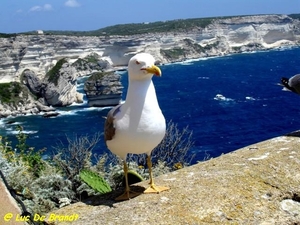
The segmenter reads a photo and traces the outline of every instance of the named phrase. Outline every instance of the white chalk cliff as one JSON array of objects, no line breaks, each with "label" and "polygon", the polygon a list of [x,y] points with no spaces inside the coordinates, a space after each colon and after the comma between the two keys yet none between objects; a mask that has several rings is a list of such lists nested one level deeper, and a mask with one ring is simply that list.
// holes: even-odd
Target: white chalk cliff
[{"label": "white chalk cliff", "polygon": [[248,16],[220,19],[216,19],[209,25],[204,28],[199,28],[191,30],[187,32],[165,33],[150,33],[141,35],[123,36],[103,36],[85,37],[50,35],[20,35],[10,38],[0,38],[0,83],[15,81],[19,81],[20,76],[25,69],[31,69],[41,80],[45,75],[55,64],[59,60],[65,57],[69,58],[71,63],[92,53],[97,53],[103,61],[108,62],[112,67],[126,66],[130,57],[139,52],[150,52],[161,63],[180,61],[186,59],[204,57],[239,52],[264,49],[268,49],[283,46],[292,46],[300,44],[300,21],[289,17],[285,15],[261,15],[257,16]]}]

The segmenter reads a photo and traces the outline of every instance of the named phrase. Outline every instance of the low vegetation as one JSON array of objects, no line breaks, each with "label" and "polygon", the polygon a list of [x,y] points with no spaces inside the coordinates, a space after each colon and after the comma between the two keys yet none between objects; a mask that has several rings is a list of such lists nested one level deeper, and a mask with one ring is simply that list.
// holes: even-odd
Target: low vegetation
[{"label": "low vegetation", "polygon": [[[11,142],[4,137],[0,137],[0,169],[7,179],[10,186],[20,195],[29,212],[43,214],[55,209],[81,200],[90,196],[106,192],[124,186],[123,166],[119,158],[107,150],[102,155],[93,154],[93,149],[100,140],[102,141],[102,134],[98,133],[92,136],[67,137],[67,144],[60,144],[56,147],[53,155],[48,157],[47,159],[43,158],[45,149],[40,150],[36,150],[26,144],[27,136],[23,131],[22,126],[17,126],[17,144],[13,147]],[[192,137],[192,132],[187,128],[181,130],[171,121],[168,125],[167,133],[165,138],[162,142],[152,153],[153,169],[153,174],[156,176],[171,171],[179,169],[190,164],[193,157],[189,152],[193,144]],[[129,154],[127,160],[130,169],[129,174],[129,183],[134,183],[150,177],[146,163],[146,155],[137,155]],[[90,176],[96,177],[91,181]]]},{"label": "low vegetation", "polygon": [[64,63],[67,63],[67,61],[64,57],[63,59],[60,59],[52,69],[48,71],[45,77],[49,80],[47,81],[54,83],[56,85],[58,84],[58,80],[60,75],[59,76],[59,71],[62,67]]},{"label": "low vegetation", "polygon": [[12,82],[8,83],[0,83],[0,102],[12,105],[17,105],[20,101],[23,102],[25,98],[26,100],[29,93],[29,92],[26,87],[22,85],[18,82]]},{"label": "low vegetation", "polygon": [[186,55],[186,51],[185,49],[180,47],[175,47],[177,48],[167,49],[160,49],[160,53],[165,57],[169,59],[179,59]]},{"label": "low vegetation", "polygon": [[204,46],[202,46],[191,39],[187,38],[185,39],[183,39],[183,41],[182,46],[168,49],[160,49],[160,53],[166,58],[173,60],[185,58],[189,58],[189,54],[193,53],[194,52],[200,53],[204,53],[213,49],[214,48],[218,48],[218,46],[220,43],[221,42],[217,40],[209,44],[207,44]]},{"label": "low vegetation", "polygon": [[4,33],[0,33],[0,38],[8,38],[15,37],[18,35],[16,33],[8,34]]},{"label": "low vegetation", "polygon": [[210,24],[215,18],[198,18],[196,19],[183,19],[166,21],[162,21],[147,23],[148,22],[142,23],[122,24],[111,26],[97,30],[97,32],[108,35],[129,35],[140,34],[151,33],[174,32],[180,32],[194,30],[192,29],[204,28]]},{"label": "low vegetation", "polygon": [[[45,31],[44,34],[47,35],[59,35],[82,36],[99,36],[122,35],[131,35],[153,33],[176,32],[180,32],[189,31],[195,29],[204,28],[210,24],[215,18],[193,18],[189,19],[183,19],[163,21],[152,22],[136,23],[125,24],[121,24],[110,26],[96,30],[90,31]],[[28,32],[24,34],[35,34],[35,32]]]},{"label": "low vegetation", "polygon": [[[139,23],[121,24],[105,27],[97,30],[87,31],[59,31],[55,30],[49,31],[44,31],[44,35],[58,35],[81,36],[99,36],[122,35],[131,35],[153,33],[176,32],[187,32],[193,30],[202,29],[206,27],[211,24],[214,20],[219,19],[224,19],[238,17],[243,17],[243,15],[238,16],[219,17],[201,18],[197,18],[181,19],[164,21],[150,22]],[[5,38],[14,37],[18,35],[14,33],[10,34],[0,33],[0,38]],[[300,14],[289,14],[288,16],[294,19],[300,19]],[[36,31],[29,31],[31,32],[18,33],[25,35],[32,35],[36,34]]]}]

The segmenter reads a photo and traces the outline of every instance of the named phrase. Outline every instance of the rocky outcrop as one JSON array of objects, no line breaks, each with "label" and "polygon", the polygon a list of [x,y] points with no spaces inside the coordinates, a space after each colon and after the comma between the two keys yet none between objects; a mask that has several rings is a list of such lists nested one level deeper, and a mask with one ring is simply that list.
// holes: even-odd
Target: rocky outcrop
[{"label": "rocky outcrop", "polygon": [[[30,114],[36,114],[50,112],[55,111],[56,109],[52,107],[46,106],[41,103],[40,102],[35,100],[27,91],[22,91],[20,94],[20,99],[9,103],[1,102],[0,105],[0,118],[11,116],[25,115]],[[26,99],[26,101],[23,100]]]},{"label": "rocky outcrop", "polygon": [[55,110],[51,107],[48,107],[35,100],[35,98],[29,90],[23,85],[18,82],[12,82],[10,83],[0,84],[0,118],[4,117],[11,116],[30,114],[36,114],[40,112],[45,112]]},{"label": "rocky outcrop", "polygon": [[117,74],[113,72],[96,72],[98,73],[93,73],[85,83],[84,90],[88,99],[88,102],[89,106],[99,106],[97,107],[112,106],[117,105],[120,103],[122,95],[122,89],[123,87],[120,81],[120,75]]},{"label": "rocky outcrop", "polygon": [[[111,67],[126,66],[130,57],[139,52],[148,52],[154,55],[158,62],[163,63],[179,61],[186,59],[228,54],[239,52],[273,48],[283,46],[299,45],[300,39],[300,22],[285,15],[261,15],[257,16],[250,16],[236,17],[224,19],[216,19],[210,24],[204,28],[200,27],[185,32],[167,33],[150,33],[141,35],[123,36],[112,36],[86,37],[50,35],[30,35],[26,36],[22,35],[10,38],[0,38],[0,45],[0,82],[18,81],[20,76],[24,70],[29,69],[35,72],[41,80],[49,70],[62,58],[70,58],[69,63],[72,63],[79,59],[83,59],[90,54],[97,54],[100,67],[104,64],[111,69]],[[78,70],[78,76],[85,75],[85,72]],[[89,71],[93,71],[94,64]]]},{"label": "rocky outcrop", "polygon": [[75,68],[70,65],[65,59],[63,59],[57,63],[55,67],[50,70],[46,75],[44,84],[42,88],[42,95],[48,105],[57,106],[66,106],[71,104],[75,102],[80,102],[79,95],[77,92],[77,78]]},{"label": "rocky outcrop", "polygon": [[83,103],[83,95],[77,92],[77,84],[76,69],[72,66],[64,59],[62,59],[48,72],[43,80],[39,79],[33,71],[26,69],[21,76],[21,83],[16,82],[12,82],[8,84],[3,84],[8,94],[4,94],[2,89],[0,97],[0,117],[6,117],[12,115],[37,114],[43,112],[44,112],[44,117],[50,117],[58,115],[52,106],[66,106],[75,102],[78,103]]},{"label": "rocky outcrop", "polygon": [[[170,190],[157,194],[141,194],[135,198],[121,202],[114,201],[115,197],[121,194],[123,190],[116,191],[102,196],[97,196],[65,207],[50,213],[46,216],[48,223],[61,225],[68,224],[96,224],[100,221],[104,224],[142,225],[151,224],[252,224],[276,225],[287,224],[299,224],[300,218],[300,178],[299,174],[300,162],[300,139],[299,131],[285,136],[279,137],[255,144],[210,160],[163,175],[155,178],[156,184],[170,187]],[[50,214],[69,216],[76,214],[76,218],[71,221],[54,219],[50,220]],[[149,186],[148,181],[132,185],[132,190],[140,192]]]},{"label": "rocky outcrop", "polygon": [[48,72],[43,80],[40,80],[33,71],[27,69],[23,72],[21,80],[23,84],[27,86],[31,93],[42,103],[46,105],[57,106],[66,106],[71,104],[75,102],[82,102],[82,97],[80,93],[77,93],[76,87],[77,81],[76,71],[74,67],[69,64],[66,59],[62,59]]},{"label": "rocky outcrop", "polygon": [[37,96],[40,96],[41,94],[40,92],[42,84],[40,80],[35,74],[34,72],[28,69],[24,71],[23,74],[22,80],[24,85],[26,85],[31,92],[32,93]]},{"label": "rocky outcrop", "polygon": [[95,72],[100,71],[111,71],[114,69],[113,68],[107,60],[101,59],[101,58],[97,53],[93,52],[92,53],[83,58],[78,58],[72,65],[76,70],[77,76],[84,76],[89,75]]}]

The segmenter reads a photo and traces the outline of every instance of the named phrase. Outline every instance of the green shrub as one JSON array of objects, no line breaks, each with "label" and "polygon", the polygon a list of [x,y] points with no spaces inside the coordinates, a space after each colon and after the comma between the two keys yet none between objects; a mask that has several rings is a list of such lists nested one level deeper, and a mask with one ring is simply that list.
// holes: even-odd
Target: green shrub
[{"label": "green shrub", "polygon": [[95,53],[93,54],[94,53],[90,54],[84,58],[87,62],[92,63],[93,63],[97,64],[99,60],[98,57],[99,59],[99,55]]},{"label": "green shrub", "polygon": [[59,71],[62,67],[63,64],[68,62],[67,61],[64,57],[63,59],[60,59],[52,69],[47,72],[46,76],[48,81],[54,83],[57,87],[59,76],[60,76]]},{"label": "green shrub", "polygon": [[185,38],[187,39],[182,40],[187,44],[185,45],[192,47],[196,52],[200,53],[205,52],[205,48],[198,44],[193,42],[191,39]]},{"label": "green shrub", "polygon": [[42,155],[45,150],[46,149],[35,151],[34,147],[29,147],[26,142],[28,137],[23,131],[23,127],[19,125],[15,128],[18,132],[16,136],[16,137],[18,141],[14,150],[11,146],[9,147],[6,145],[4,148],[3,141],[0,145],[0,146],[8,161],[13,162],[11,161],[19,162],[21,159],[33,174],[34,176],[39,177],[39,175],[45,168],[45,163],[43,159],[42,160]]},{"label": "green shrub", "polygon": [[13,102],[19,99],[19,96],[22,91],[22,87],[20,83],[16,82],[13,82],[9,83],[0,83],[0,101],[4,103],[8,103]]},{"label": "green shrub", "polygon": [[5,33],[0,33],[0,38],[8,38],[15,37],[18,35],[15,33],[9,33],[11,34]]},{"label": "green shrub", "polygon": [[186,50],[183,48],[175,47],[177,48],[167,49],[161,49],[160,52],[164,57],[171,59],[178,59],[182,57],[183,56],[184,58],[186,54]]}]

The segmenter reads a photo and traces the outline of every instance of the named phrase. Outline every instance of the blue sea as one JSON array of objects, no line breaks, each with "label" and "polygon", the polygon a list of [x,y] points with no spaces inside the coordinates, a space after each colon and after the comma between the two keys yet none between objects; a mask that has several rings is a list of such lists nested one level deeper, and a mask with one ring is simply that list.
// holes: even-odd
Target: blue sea
[{"label": "blue sea", "polygon": [[[290,77],[300,72],[300,48],[286,48],[267,51],[237,54],[219,57],[205,58],[160,66],[163,74],[161,78],[153,77],[159,102],[167,121],[172,120],[181,129],[188,127],[193,133],[194,145],[189,154],[196,154],[193,163],[208,157],[215,157],[255,143],[300,129],[300,96],[290,92],[282,91],[282,87],[278,85],[282,76]],[[104,117],[107,113],[110,107],[102,108],[88,107],[86,98],[84,103],[58,109],[60,115],[55,118],[44,118],[40,115],[12,117],[0,120],[0,135],[8,136],[14,141],[15,129],[16,124],[23,126],[24,130],[29,136],[28,145],[38,149],[47,148],[46,154],[52,154],[54,148],[61,143],[65,144],[67,137],[72,138],[83,135],[93,135],[97,132],[103,132]],[[93,151],[100,154],[107,150],[102,139]],[[127,86],[127,75],[125,71],[122,75],[122,81],[124,87],[123,99],[125,99]],[[80,79],[78,83],[78,90],[83,93],[83,85],[84,79]]]}]

